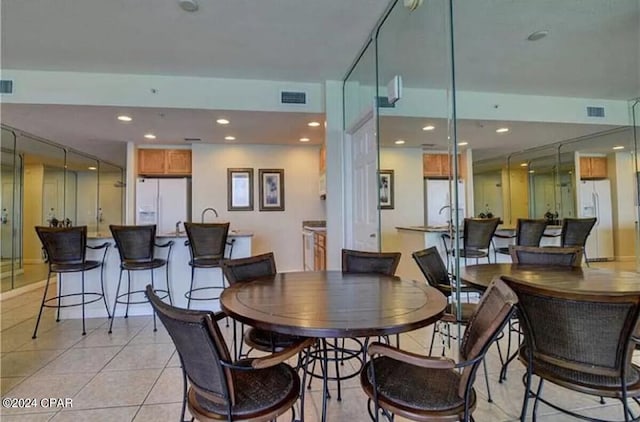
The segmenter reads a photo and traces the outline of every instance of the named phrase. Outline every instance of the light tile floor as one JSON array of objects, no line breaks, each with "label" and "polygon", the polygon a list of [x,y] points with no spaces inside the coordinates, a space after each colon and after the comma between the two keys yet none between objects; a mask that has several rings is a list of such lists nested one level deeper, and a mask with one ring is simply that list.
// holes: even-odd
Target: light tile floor
[{"label": "light tile floor", "polygon": [[[0,409],[2,422],[21,421],[179,421],[182,381],[178,358],[170,338],[160,323],[158,332],[153,333],[151,317],[116,318],[113,334],[108,335],[108,319],[87,319],[87,336],[81,336],[81,320],[55,321],[54,310],[45,310],[36,341],[31,336],[43,290],[36,290],[1,302],[1,318],[0,392],[3,398],[71,398],[74,406],[67,408],[49,408],[40,406],[24,409]],[[479,398],[478,407],[474,413],[475,421],[513,421],[518,419],[524,391],[521,380],[524,370],[520,362],[514,362],[509,369],[507,382],[497,383],[500,366],[496,347],[492,347],[487,357],[489,377],[493,403],[488,403],[483,371],[479,373],[475,385]],[[334,397],[329,400],[328,413],[330,421],[367,421],[366,399],[360,388],[358,377],[343,382],[341,403],[335,399],[335,385],[330,386]],[[602,406],[597,398],[575,393],[547,383],[544,396],[553,398],[570,409],[578,409],[591,416],[621,418],[620,403],[610,399]],[[432,334],[430,327],[401,335],[401,348],[425,354]],[[321,413],[321,383],[315,379],[307,396],[304,419],[311,422],[318,421]],[[545,422],[570,420],[567,416],[541,404],[538,420]],[[232,331],[221,322],[222,329],[229,342]],[[287,414],[278,420],[290,420]]]}]

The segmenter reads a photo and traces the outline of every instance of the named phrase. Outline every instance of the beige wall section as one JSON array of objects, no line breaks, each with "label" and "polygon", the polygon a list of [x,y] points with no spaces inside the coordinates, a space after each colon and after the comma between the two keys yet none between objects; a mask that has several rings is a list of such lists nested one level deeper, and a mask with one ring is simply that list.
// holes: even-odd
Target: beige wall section
[{"label": "beige wall section", "polygon": [[34,228],[35,226],[43,224],[42,205],[44,177],[44,168],[42,164],[25,164],[24,188],[23,243],[23,257],[25,263],[37,263],[42,262],[41,249],[41,245]]},{"label": "beige wall section", "polygon": [[[383,251],[404,251],[404,245],[401,245],[401,238],[395,226],[422,226],[424,222],[424,197],[422,159],[422,148],[380,148],[380,169],[394,169],[394,210],[381,210],[381,243]],[[410,254],[403,253],[400,268],[411,264],[412,259]]]},{"label": "beige wall section", "polygon": [[[256,254],[274,251],[279,271],[302,270],[302,220],[325,220],[325,213],[323,202],[319,197],[318,190],[319,147],[309,146],[304,147],[248,145],[194,145],[192,149],[192,220],[199,223],[202,210],[207,207],[213,207],[219,212],[219,221],[230,221],[232,229],[246,230],[254,233],[251,253]],[[254,168],[254,211],[227,211],[227,168]],[[259,212],[258,169],[269,168],[284,169],[285,189],[285,212]]]},{"label": "beige wall section", "polygon": [[613,228],[615,260],[635,260],[635,235],[636,237],[634,200],[636,193],[635,188],[633,159],[630,153],[626,152],[612,153],[607,156],[607,161],[608,174],[611,181]]},{"label": "beige wall section", "polygon": [[508,170],[503,167],[502,174],[502,187],[505,200],[503,203],[504,226],[515,227],[518,218],[528,218],[529,198],[528,173],[526,168],[521,169],[519,168]]}]

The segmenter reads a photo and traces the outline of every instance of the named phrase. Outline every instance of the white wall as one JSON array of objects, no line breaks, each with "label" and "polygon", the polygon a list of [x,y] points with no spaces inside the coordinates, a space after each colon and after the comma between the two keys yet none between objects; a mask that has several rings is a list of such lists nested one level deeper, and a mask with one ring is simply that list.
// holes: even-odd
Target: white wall
[{"label": "white wall", "polygon": [[[397,226],[422,226],[424,222],[423,160],[422,162],[422,148],[380,148],[380,169],[385,170],[389,169],[394,170],[394,210],[381,210],[381,235],[383,251],[397,251],[401,250],[399,234],[395,228]],[[402,259],[411,259],[411,257],[403,257]]]},{"label": "white wall", "polygon": [[[325,219],[324,205],[318,194],[319,147],[309,146],[292,147],[288,146],[242,145],[212,145],[193,145],[192,150],[192,221],[199,222],[203,208],[212,207],[218,210],[220,221],[230,221],[232,230],[246,230],[254,233],[252,251],[254,255],[271,251],[275,253],[278,271],[302,270],[302,237],[301,232],[303,220],[320,220]],[[227,211],[227,168],[254,168],[254,211]],[[285,197],[285,212],[259,212],[259,204],[258,169],[269,168],[284,169]]]}]

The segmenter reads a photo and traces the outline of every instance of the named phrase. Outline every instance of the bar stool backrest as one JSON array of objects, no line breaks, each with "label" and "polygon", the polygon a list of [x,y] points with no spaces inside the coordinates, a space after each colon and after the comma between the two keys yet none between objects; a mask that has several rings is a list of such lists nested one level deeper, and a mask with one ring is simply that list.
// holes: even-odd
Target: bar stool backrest
[{"label": "bar stool backrest", "polygon": [[547,225],[547,221],[544,219],[518,219],[516,229],[516,245],[538,247]]},{"label": "bar stool backrest", "polygon": [[591,231],[596,224],[597,218],[564,218],[561,231],[561,246],[565,247],[576,246],[584,247],[587,239]]},{"label": "bar stool backrest", "polygon": [[156,225],[110,225],[109,227],[115,241],[122,262],[148,262],[153,260],[154,254],[154,249],[156,230]]},{"label": "bar stool backrest", "polygon": [[48,259],[49,265],[62,264],[76,264],[84,262],[86,256],[87,230],[87,226],[65,227],[52,227],[36,226],[35,230],[45,250]]},{"label": "bar stool backrest", "polygon": [[193,263],[197,263],[200,259],[223,259],[228,233],[230,223],[193,223],[185,222],[184,225],[189,241],[190,251]]},{"label": "bar stool backrest", "polygon": [[465,218],[464,221],[463,237],[464,249],[488,249],[492,239],[500,220],[499,218],[484,219],[478,218]]}]

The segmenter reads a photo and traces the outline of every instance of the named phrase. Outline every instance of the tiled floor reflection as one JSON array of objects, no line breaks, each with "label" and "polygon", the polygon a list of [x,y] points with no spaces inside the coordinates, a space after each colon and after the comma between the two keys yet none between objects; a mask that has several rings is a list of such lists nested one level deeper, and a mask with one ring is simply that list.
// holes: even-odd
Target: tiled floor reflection
[{"label": "tiled floor reflection", "polygon": [[[171,340],[159,323],[159,332],[153,333],[151,317],[119,318],[115,320],[113,334],[108,335],[108,319],[92,319],[87,321],[87,336],[81,336],[80,321],[70,320],[55,323],[54,310],[46,310],[36,340],[30,339],[42,291],[38,290],[3,301],[0,306],[2,352],[0,356],[1,390],[2,397],[68,397],[73,399],[73,408],[55,408],[1,409],[0,416],[1,421],[178,421],[181,407],[182,377],[178,359]],[[488,373],[493,403],[488,402],[483,370],[479,372],[475,386],[480,400],[474,415],[476,421],[518,421],[523,396],[522,375],[524,371],[520,362],[513,362],[509,369],[507,382],[497,383],[500,366],[497,349],[494,345],[488,354]],[[335,385],[331,385],[333,398],[329,400],[328,413],[330,421],[368,421],[365,396],[359,386],[359,381],[356,377],[342,383],[342,402],[335,400]],[[598,398],[578,394],[547,383],[545,394],[569,408],[581,410],[590,416],[614,418],[621,417],[620,404],[608,398],[605,406],[599,403]],[[418,353],[426,353],[431,337],[431,327],[401,335],[401,348]],[[307,395],[305,407],[305,421],[318,422],[322,404],[321,382],[315,380]],[[538,420],[543,422],[571,420],[566,416],[541,404]],[[221,328],[230,342],[232,328],[226,328],[223,321]],[[437,337],[435,354],[442,351],[441,340]],[[289,415],[284,415],[278,420],[289,421]],[[501,346],[506,347],[506,340],[501,340]]]}]

